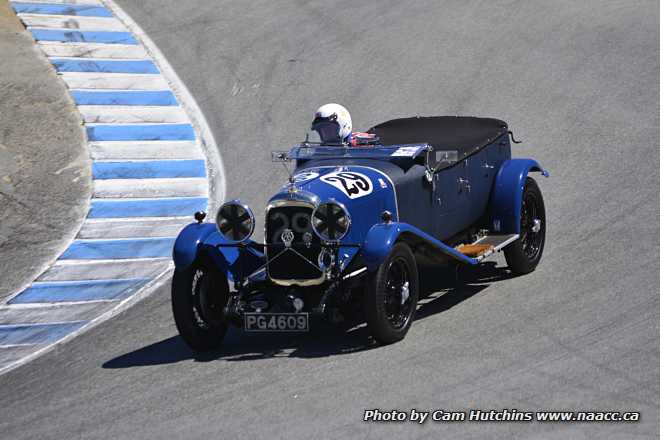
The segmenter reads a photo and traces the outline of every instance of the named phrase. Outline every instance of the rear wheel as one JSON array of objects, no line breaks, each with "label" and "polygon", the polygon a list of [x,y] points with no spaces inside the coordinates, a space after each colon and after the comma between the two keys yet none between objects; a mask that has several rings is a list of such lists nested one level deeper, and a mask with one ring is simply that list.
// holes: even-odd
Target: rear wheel
[{"label": "rear wheel", "polygon": [[229,299],[229,290],[226,278],[210,267],[200,264],[184,270],[175,272],[172,283],[172,304],[174,317],[177,328],[182,338],[195,351],[206,351],[220,348],[228,326],[223,317],[223,310]]},{"label": "rear wheel", "polygon": [[541,192],[537,184],[534,179],[528,177],[523,192],[521,212],[520,238],[504,249],[505,257],[508,264],[511,270],[514,274],[526,274],[532,272],[536,267],[540,261],[544,249],[546,226],[545,209]]},{"label": "rear wheel", "polygon": [[408,245],[404,243],[397,243],[392,249],[391,253],[374,274],[369,278],[365,300],[365,309],[368,327],[371,334],[378,342],[385,344],[396,342],[404,338],[412,323],[418,299],[418,272],[414,256]]}]

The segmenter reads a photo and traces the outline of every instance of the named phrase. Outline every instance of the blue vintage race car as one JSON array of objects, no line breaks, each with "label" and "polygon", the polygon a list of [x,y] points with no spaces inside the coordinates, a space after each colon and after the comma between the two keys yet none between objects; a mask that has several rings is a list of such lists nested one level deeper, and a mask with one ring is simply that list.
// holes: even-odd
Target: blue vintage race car
[{"label": "blue vintage race car", "polygon": [[196,213],[197,222],[184,227],[174,245],[175,270],[172,288],[173,313],[180,335],[196,351],[219,347],[230,323],[249,331],[308,331],[311,316],[317,315],[336,322],[358,311],[366,320],[370,334],[380,343],[392,343],[405,337],[413,319],[419,294],[418,263],[476,265],[495,252],[503,249],[510,270],[517,275],[534,271],[542,256],[546,229],[543,197],[535,180],[527,175],[531,172],[547,173],[534,159],[511,159],[510,132],[505,121],[487,118],[439,116],[396,119],[374,126],[366,146],[328,145],[306,141],[285,152],[273,152],[273,161],[296,162],[288,183],[274,193],[266,207],[264,244],[250,240],[257,221],[249,208],[236,199],[220,206],[214,223],[203,223],[205,213]]}]

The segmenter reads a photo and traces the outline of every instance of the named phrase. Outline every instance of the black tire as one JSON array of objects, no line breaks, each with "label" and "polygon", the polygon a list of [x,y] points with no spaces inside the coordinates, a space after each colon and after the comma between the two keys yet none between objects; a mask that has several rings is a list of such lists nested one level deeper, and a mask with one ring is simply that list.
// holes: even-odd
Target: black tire
[{"label": "black tire", "polygon": [[[389,344],[402,340],[407,333],[412,323],[416,309],[419,294],[418,271],[414,255],[407,244],[400,242],[394,245],[390,254],[374,274],[368,278],[365,299],[365,313],[369,331],[375,340],[383,344]],[[408,294],[405,299],[404,286],[406,281]]]},{"label": "black tire", "polygon": [[[534,179],[527,177],[523,193],[521,211],[521,227],[519,239],[504,249],[505,257],[508,265],[512,272],[517,275],[521,275],[529,273],[533,271],[539,263],[544,249],[546,229],[546,221],[544,204],[541,192],[537,184]],[[535,228],[535,220],[540,222]]]},{"label": "black tire", "polygon": [[175,271],[172,283],[172,304],[174,319],[179,333],[188,346],[197,351],[207,351],[216,349],[220,347],[227,330],[227,324],[223,318],[223,310],[227,303],[229,296],[229,288],[226,278],[208,266],[201,264],[197,264],[183,271]]}]

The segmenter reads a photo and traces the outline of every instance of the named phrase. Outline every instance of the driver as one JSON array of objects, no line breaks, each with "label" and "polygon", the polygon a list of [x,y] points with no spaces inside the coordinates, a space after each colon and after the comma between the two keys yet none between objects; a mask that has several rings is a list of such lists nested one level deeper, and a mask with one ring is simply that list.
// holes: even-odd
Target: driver
[{"label": "driver", "polygon": [[352,122],[350,114],[344,106],[334,103],[329,103],[318,108],[315,113],[311,129],[317,132],[323,144],[349,144],[353,146],[360,145],[372,144],[375,139],[375,135],[367,133],[352,132]]}]

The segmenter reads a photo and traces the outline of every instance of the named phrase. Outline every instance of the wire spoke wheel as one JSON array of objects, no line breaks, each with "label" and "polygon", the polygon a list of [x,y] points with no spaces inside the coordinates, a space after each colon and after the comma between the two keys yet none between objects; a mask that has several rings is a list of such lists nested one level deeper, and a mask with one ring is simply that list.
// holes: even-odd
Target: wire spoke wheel
[{"label": "wire spoke wheel", "polygon": [[195,320],[198,325],[203,328],[216,327],[222,324],[223,310],[226,301],[218,293],[213,291],[212,279],[211,275],[202,268],[198,268],[193,275],[192,286],[192,290],[193,299],[192,303]]},{"label": "wire spoke wheel", "polygon": [[370,275],[364,300],[367,322],[370,333],[379,343],[388,344],[403,339],[411,326],[416,308],[418,296],[418,273],[415,258],[409,246],[402,241],[394,245],[389,255],[380,265],[378,269]]},{"label": "wire spoke wheel", "polygon": [[229,289],[226,277],[205,265],[200,264],[181,271],[175,271],[172,283],[172,305],[175,322],[180,335],[191,348],[198,351],[205,351],[218,348],[221,344],[228,327],[223,316],[223,310],[227,303],[229,296]]},{"label": "wire spoke wheel", "polygon": [[523,251],[529,260],[535,260],[540,251],[543,238],[541,231],[541,221],[539,218],[539,203],[537,195],[531,191],[526,193],[523,200],[521,216],[521,239]]},{"label": "wire spoke wheel", "polygon": [[540,261],[544,247],[545,241],[546,224],[545,211],[542,194],[534,179],[527,177],[522,197],[520,216],[520,235],[519,239],[515,241],[504,249],[505,256],[510,269],[515,274],[523,275],[532,272],[536,267]]},{"label": "wire spoke wheel", "polygon": [[387,318],[395,329],[400,329],[406,325],[411,316],[410,310],[411,308],[411,302],[409,292],[410,276],[406,261],[401,256],[390,262],[388,270],[386,285],[386,294],[384,295],[385,309]]}]

